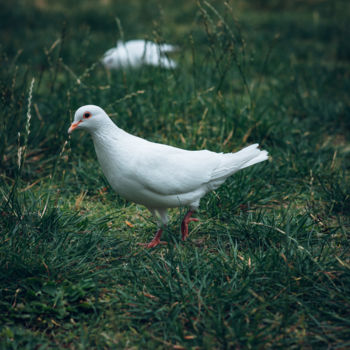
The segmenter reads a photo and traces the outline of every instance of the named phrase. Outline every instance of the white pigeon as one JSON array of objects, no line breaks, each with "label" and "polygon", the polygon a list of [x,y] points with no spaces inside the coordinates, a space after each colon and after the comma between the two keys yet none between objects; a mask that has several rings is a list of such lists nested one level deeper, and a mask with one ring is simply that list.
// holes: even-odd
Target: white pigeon
[{"label": "white pigeon", "polygon": [[168,44],[157,44],[151,41],[139,40],[132,40],[127,42],[118,41],[116,47],[109,50],[105,53],[102,62],[105,67],[109,69],[117,69],[127,67],[132,67],[137,68],[143,65],[159,66],[165,68],[175,68],[176,64],[173,60],[167,57],[166,53],[172,52],[176,50],[175,46]]},{"label": "white pigeon", "polygon": [[251,145],[235,153],[217,153],[206,150],[194,151],[185,150],[167,145],[151,142],[128,133],[118,127],[100,107],[93,105],[86,105],[76,110],[73,122],[68,130],[68,134],[77,129],[86,130],[91,134],[98,160],[103,172],[111,186],[117,193],[129,200],[146,206],[158,221],[158,230],[152,241],[145,245],[150,248],[164,242],[160,241],[163,228],[168,223],[167,209],[184,206],[190,207],[181,224],[182,240],[186,239],[188,235],[188,222],[198,220],[190,216],[198,209],[200,200],[206,193],[219,187],[226,179],[237,171],[268,159],[268,151],[258,149],[258,144]]}]

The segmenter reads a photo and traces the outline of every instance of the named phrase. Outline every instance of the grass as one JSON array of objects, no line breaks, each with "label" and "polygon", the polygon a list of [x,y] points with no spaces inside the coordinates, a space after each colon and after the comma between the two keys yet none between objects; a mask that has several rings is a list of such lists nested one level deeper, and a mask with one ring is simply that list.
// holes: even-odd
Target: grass
[{"label": "grass", "polygon": [[[175,3],[155,1],[99,2],[16,1],[1,4],[0,125],[0,229],[0,349],[109,348],[145,349],[310,348],[344,349],[350,346],[349,317],[350,280],[349,235],[350,188],[349,181],[349,147],[350,113],[349,82],[350,53],[348,17],[349,5],[346,1],[258,1],[225,3],[217,1],[193,3],[180,0]],[[149,241],[155,232],[155,224],[150,214],[141,206],[126,202],[112,191],[98,167],[90,136],[78,132],[68,139],[67,130],[78,106],[91,103],[102,106],[121,128],[147,139],[186,148],[229,152],[258,141],[270,154],[270,161],[239,172],[216,191],[203,198],[198,215],[200,222],[191,224],[189,238],[184,244],[180,238],[179,227],[184,210],[171,210],[169,226],[164,235],[167,245],[149,251],[136,243]],[[176,44],[181,48],[174,56],[180,68],[170,71],[149,67],[107,73],[98,63],[99,57],[123,35],[125,39],[144,38]]]}]

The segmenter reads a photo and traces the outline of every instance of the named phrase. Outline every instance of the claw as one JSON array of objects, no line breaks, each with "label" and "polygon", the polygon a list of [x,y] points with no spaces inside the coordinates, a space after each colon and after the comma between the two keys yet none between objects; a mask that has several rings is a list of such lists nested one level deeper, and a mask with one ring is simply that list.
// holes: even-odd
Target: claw
[{"label": "claw", "polygon": [[138,245],[141,245],[148,248],[152,248],[155,247],[160,244],[164,245],[168,243],[164,241],[160,241],[160,238],[162,234],[163,230],[161,229],[159,229],[156,234],[155,236],[150,243],[138,243]]}]

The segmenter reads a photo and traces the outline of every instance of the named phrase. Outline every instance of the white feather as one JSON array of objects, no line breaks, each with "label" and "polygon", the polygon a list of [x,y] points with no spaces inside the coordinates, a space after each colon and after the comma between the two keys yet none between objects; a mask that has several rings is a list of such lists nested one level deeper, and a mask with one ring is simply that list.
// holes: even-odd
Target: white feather
[{"label": "white feather", "polygon": [[159,66],[165,68],[176,68],[176,63],[165,54],[176,50],[175,46],[168,44],[157,44],[150,41],[140,40],[132,40],[127,42],[118,41],[116,47],[108,50],[104,55],[102,62],[107,69],[117,69],[125,67],[139,67],[142,65],[146,65]]}]

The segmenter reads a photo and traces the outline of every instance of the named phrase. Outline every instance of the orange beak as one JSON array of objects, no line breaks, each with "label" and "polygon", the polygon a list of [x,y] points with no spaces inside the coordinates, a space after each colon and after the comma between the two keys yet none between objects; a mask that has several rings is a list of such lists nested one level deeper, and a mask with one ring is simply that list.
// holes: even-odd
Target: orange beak
[{"label": "orange beak", "polygon": [[79,122],[72,123],[69,129],[68,130],[69,135],[73,130],[77,128],[78,126],[82,121],[82,120],[77,121]]}]

